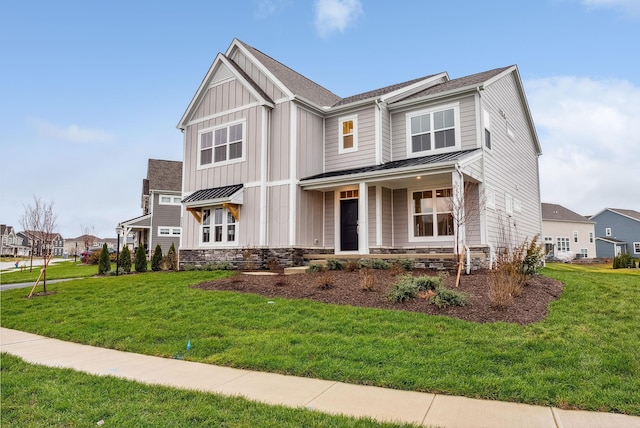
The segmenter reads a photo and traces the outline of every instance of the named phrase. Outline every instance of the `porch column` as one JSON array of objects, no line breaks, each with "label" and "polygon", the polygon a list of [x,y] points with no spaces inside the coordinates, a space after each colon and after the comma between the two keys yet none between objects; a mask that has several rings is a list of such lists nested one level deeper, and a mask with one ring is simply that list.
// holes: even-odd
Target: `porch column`
[{"label": "porch column", "polygon": [[368,190],[367,183],[363,182],[359,182],[358,217],[358,246],[360,254],[369,254],[369,246],[368,233],[369,229],[368,222]]}]

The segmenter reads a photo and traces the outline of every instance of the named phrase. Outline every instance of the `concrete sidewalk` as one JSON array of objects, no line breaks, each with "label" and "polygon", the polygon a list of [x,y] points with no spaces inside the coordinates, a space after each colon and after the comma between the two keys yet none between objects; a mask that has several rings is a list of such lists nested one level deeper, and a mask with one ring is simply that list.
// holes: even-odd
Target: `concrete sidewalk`
[{"label": "concrete sidewalk", "polygon": [[536,427],[545,428],[640,428],[640,417],[606,413],[561,410],[557,408],[397,390],[243,370],[123,352],[67,342],[0,327],[0,351],[21,357],[27,362],[55,367],[69,368],[96,375],[109,375],[145,383],[237,396],[265,403],[317,410],[322,412],[360,417],[366,416],[382,421],[407,422],[425,426],[488,428]]}]

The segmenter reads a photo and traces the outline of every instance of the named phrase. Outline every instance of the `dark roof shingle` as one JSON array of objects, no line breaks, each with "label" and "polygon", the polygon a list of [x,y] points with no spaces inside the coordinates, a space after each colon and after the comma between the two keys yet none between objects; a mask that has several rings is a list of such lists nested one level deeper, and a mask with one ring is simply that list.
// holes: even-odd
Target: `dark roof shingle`
[{"label": "dark roof shingle", "polygon": [[148,194],[150,190],[181,191],[182,189],[182,161],[175,161],[152,159],[148,159],[147,183],[143,182],[143,190]]},{"label": "dark roof shingle", "polygon": [[560,205],[556,204],[545,203],[541,203],[542,211],[542,219],[550,221],[558,221],[580,223],[588,223],[592,224],[593,222],[583,216],[576,213]]}]

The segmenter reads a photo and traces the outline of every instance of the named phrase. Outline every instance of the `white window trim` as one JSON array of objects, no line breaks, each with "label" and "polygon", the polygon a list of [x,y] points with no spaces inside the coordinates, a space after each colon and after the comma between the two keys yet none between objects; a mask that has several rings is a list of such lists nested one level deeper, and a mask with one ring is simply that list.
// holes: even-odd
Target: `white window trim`
[{"label": "white window trim", "polygon": [[610,228],[605,228],[605,236],[609,237],[612,236],[612,229]]},{"label": "white window trim", "polygon": [[485,199],[486,207],[490,209],[495,209],[496,205],[495,204],[495,190],[487,186],[485,192]]},{"label": "white window trim", "polygon": [[589,232],[589,243],[593,243],[594,241],[594,236],[593,232]]},{"label": "white window trim", "polygon": [[579,242],[579,238],[578,231],[573,231],[573,241],[574,243],[578,243]]},{"label": "white window trim", "polygon": [[[419,157],[428,155],[444,153],[455,151],[459,151],[461,147],[460,109],[459,102],[457,102],[412,112],[406,114],[405,123],[406,121],[406,148],[407,158]],[[435,147],[435,132],[432,128],[431,132],[432,149],[423,151],[413,153],[412,149],[411,118],[428,114],[429,114],[433,117],[433,113],[450,109],[454,109],[454,119],[455,145],[452,147],[448,147],[437,149]],[[431,126],[433,129],[433,120],[431,120]]]},{"label": "white window trim", "polygon": [[[248,145],[247,142],[247,132],[246,119],[243,119],[225,123],[217,126],[204,129],[198,131],[197,144],[197,169],[200,170],[243,162],[246,160],[246,153]],[[215,131],[224,128],[228,128],[238,124],[242,124],[242,154],[241,158],[229,159],[219,162],[215,162]],[[212,163],[205,165],[201,165],[201,144],[202,134],[206,133],[211,132],[213,133],[212,150]]]},{"label": "white window trim", "polygon": [[[227,241],[215,242],[213,239],[214,235],[214,231],[213,229],[215,225],[212,219],[209,225],[200,224],[198,229],[199,233],[199,237],[198,239],[200,247],[234,247],[238,246],[239,238],[240,221],[236,219],[235,227],[234,241]],[[226,221],[228,209],[216,204],[215,206],[210,206],[202,207],[201,212],[208,208],[211,212],[210,216],[213,217],[214,213],[213,211],[218,208],[222,208],[225,213],[223,216],[224,221],[223,225],[223,237],[227,237]],[[202,238],[203,236],[203,227],[208,226],[210,227],[210,234],[211,242],[203,242]],[[204,216],[202,213],[202,217],[204,221]]]},{"label": "white window trim", "polygon": [[[157,231],[157,236],[160,237],[174,237],[181,236],[181,227],[163,226],[158,226]],[[161,234],[161,230],[168,230],[169,234]]]},{"label": "white window trim", "polygon": [[[570,252],[571,250],[571,238],[567,237],[557,237],[556,240],[556,246],[558,253],[563,253]],[[562,248],[561,250],[561,247],[565,247],[560,245],[561,242],[566,243],[566,249]]]},{"label": "white window trim", "polygon": [[[158,200],[159,205],[165,205],[180,206],[181,204],[181,199],[183,199],[179,196],[163,194],[160,194]],[[162,199],[165,198],[170,198],[170,202],[163,202]]]},{"label": "white window trim", "polygon": [[[338,120],[338,133],[339,137],[338,144],[338,150],[339,154],[355,152],[358,150],[358,115],[352,115],[350,116],[340,117]],[[353,121],[353,147],[345,149],[343,145],[343,136],[344,138],[343,129],[343,123],[347,121]]]},{"label": "white window trim", "polygon": [[640,254],[640,242],[633,242],[634,254]]},{"label": "white window trim", "polygon": [[[455,237],[455,233],[452,235],[438,235],[422,237],[416,237],[414,233],[414,215],[415,217],[413,202],[413,193],[416,192],[433,191],[435,196],[436,190],[445,189],[453,189],[444,185],[442,186],[423,188],[423,187],[407,189],[408,221],[408,242],[420,242],[449,241],[454,242]],[[434,211],[437,217],[438,212]],[[437,233],[437,229],[433,231]],[[435,228],[435,221],[434,226]]]}]

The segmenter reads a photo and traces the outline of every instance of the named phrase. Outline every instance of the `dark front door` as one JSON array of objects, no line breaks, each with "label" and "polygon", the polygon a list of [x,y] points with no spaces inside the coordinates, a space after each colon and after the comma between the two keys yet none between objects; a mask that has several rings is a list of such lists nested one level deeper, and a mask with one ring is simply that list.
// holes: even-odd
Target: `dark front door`
[{"label": "dark front door", "polygon": [[341,228],[340,247],[341,251],[358,251],[358,199],[347,199],[340,201],[340,224]]}]

